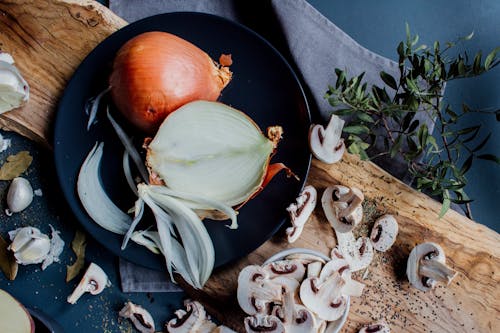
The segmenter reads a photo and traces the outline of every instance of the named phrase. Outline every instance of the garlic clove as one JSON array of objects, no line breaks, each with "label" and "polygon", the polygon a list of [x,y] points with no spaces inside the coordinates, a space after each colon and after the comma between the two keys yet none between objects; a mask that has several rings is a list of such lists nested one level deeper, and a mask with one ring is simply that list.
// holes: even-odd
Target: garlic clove
[{"label": "garlic clove", "polygon": [[18,107],[25,103],[29,98],[29,87],[27,83],[14,65],[14,61],[11,55],[0,52],[0,114]]},{"label": "garlic clove", "polygon": [[8,208],[5,213],[10,216],[12,213],[16,213],[20,212],[28,207],[31,203],[33,199],[33,190],[30,183],[27,179],[21,177],[17,177],[13,179],[13,180],[9,188],[7,196],[7,202]]},{"label": "garlic clove", "polygon": [[51,247],[51,243],[49,238],[46,234],[41,233],[39,229],[31,227],[23,227],[9,232],[9,235],[12,241],[8,248],[10,251],[14,252],[14,256],[16,259],[17,263],[24,265],[35,264],[40,263],[46,259]]}]

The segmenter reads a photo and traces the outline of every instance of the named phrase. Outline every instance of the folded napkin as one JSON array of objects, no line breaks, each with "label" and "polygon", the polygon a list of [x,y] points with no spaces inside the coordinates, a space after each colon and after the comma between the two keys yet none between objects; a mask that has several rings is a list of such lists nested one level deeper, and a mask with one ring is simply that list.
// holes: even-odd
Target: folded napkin
[{"label": "folded napkin", "polygon": [[[378,74],[383,71],[399,78],[398,63],[374,53],[361,46],[304,0],[239,1],[229,0],[109,0],[111,10],[129,22],[160,13],[179,11],[190,11],[214,14],[239,22],[258,32],[271,42],[287,59],[300,77],[306,91],[313,116],[316,121],[327,121],[333,109],[323,97],[329,85],[334,84],[336,79],[334,68],[346,69],[350,75],[358,75],[364,71],[364,78],[369,85],[384,85]],[[125,261],[120,261],[123,291],[163,291],[170,290],[171,286],[165,274],[154,274]],[[406,163],[397,163],[381,160],[376,162],[398,178],[408,180]],[[426,123],[432,133],[433,122],[425,116],[419,120]]]}]

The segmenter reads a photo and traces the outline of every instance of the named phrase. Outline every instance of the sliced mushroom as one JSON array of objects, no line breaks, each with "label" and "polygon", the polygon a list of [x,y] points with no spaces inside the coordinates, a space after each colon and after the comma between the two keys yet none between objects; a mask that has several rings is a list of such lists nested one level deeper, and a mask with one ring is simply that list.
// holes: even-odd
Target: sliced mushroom
[{"label": "sliced mushroom", "polygon": [[124,318],[130,319],[137,330],[142,333],[155,333],[155,326],[154,321],[150,313],[146,310],[140,306],[132,303],[133,302],[127,302],[124,307],[120,310],[119,315]]},{"label": "sliced mushroom", "polygon": [[308,264],[312,262],[320,262],[323,264],[327,263],[324,259],[318,256],[313,254],[303,253],[295,253],[293,254],[287,255],[286,258],[288,260],[298,260],[304,264]]},{"label": "sliced mushroom", "polygon": [[360,190],[354,187],[351,188],[340,185],[335,185],[326,188],[322,196],[321,201],[324,212],[329,222],[337,233],[344,233],[349,232],[362,220],[363,214],[362,203],[364,199],[364,196]]},{"label": "sliced mushroom", "polygon": [[214,329],[215,330],[211,333],[236,333],[235,331],[223,325],[221,325]]},{"label": "sliced mushroom", "polygon": [[299,237],[302,232],[303,228],[305,224],[308,220],[314,209],[316,205],[317,197],[317,193],[316,189],[312,186],[308,184],[303,190],[297,198],[295,203],[290,204],[287,209],[290,216],[292,227],[287,228],[286,231],[288,238],[288,242],[291,243],[295,242]]},{"label": "sliced mushroom", "polygon": [[238,279],[237,297],[239,305],[246,314],[253,315],[259,313],[269,313],[271,303],[276,302],[280,303],[282,298],[282,289],[281,285],[276,283],[271,280],[268,270],[256,265],[252,265],[244,268],[240,273]]},{"label": "sliced mushroom", "polygon": [[288,291],[284,295],[282,305],[275,305],[273,308],[272,314],[281,320],[285,327],[285,331],[288,333],[306,333],[315,332],[317,324],[316,322],[315,315],[304,306],[296,304],[294,294]]},{"label": "sliced mushroom", "polygon": [[282,287],[282,292],[285,291],[289,291],[293,294],[296,294],[300,284],[298,280],[292,278],[281,276],[279,276],[270,280],[274,283]]},{"label": "sliced mushroom", "polygon": [[351,296],[360,297],[361,296],[365,286],[364,284],[352,279],[350,267],[348,263],[345,259],[336,258],[332,258],[332,260],[325,265],[322,270],[319,277],[321,281],[323,281],[335,274],[339,275],[344,279],[345,283],[341,291],[343,295],[347,295]]},{"label": "sliced mushroom", "polygon": [[375,250],[380,252],[384,252],[388,250],[394,243],[396,239],[398,232],[398,224],[394,216],[386,214],[382,216],[376,220],[370,235],[370,239]]},{"label": "sliced mushroom", "polygon": [[347,307],[347,299],[342,293],[342,289],[345,284],[344,279],[337,273],[335,273],[326,280],[322,282],[319,278],[308,278],[303,281],[300,288],[300,298],[305,306],[316,314],[320,319],[330,321],[336,320],[341,317]]},{"label": "sliced mushroom", "polygon": [[298,281],[302,280],[305,274],[306,270],[304,265],[301,261],[297,260],[280,260],[278,261],[272,262],[268,264],[263,266],[268,273],[271,278],[280,276],[283,277],[289,277],[294,279]]},{"label": "sliced mushroom", "polygon": [[337,116],[332,114],[329,122],[326,128],[321,125],[315,125],[311,127],[309,138],[310,147],[314,156],[322,162],[330,164],[338,162],[342,157],[345,150],[345,146],[344,141],[341,137],[343,127],[345,122]]},{"label": "sliced mushroom", "polygon": [[196,332],[204,323],[208,319],[204,308],[199,302],[195,301],[186,300],[185,303],[186,311],[180,310],[175,311],[176,318],[169,321],[165,326],[167,332],[172,333],[189,333]]},{"label": "sliced mushroom", "polygon": [[319,277],[319,275],[322,269],[323,265],[321,262],[315,261],[316,262],[312,262],[307,265],[307,278],[312,277]]},{"label": "sliced mushroom", "polygon": [[256,333],[262,332],[271,333],[286,333],[284,325],[280,320],[280,319],[275,316],[269,315],[257,314],[253,316],[245,318],[244,323],[246,332],[251,333],[255,332]]},{"label": "sliced mushroom", "polygon": [[332,258],[339,255],[343,257],[349,264],[352,273],[368,267],[372,260],[374,255],[373,247],[368,237],[361,237],[356,240],[351,232],[343,233],[336,233],[338,244],[338,248],[332,251]]},{"label": "sliced mushroom", "polygon": [[379,322],[371,324],[365,326],[359,330],[359,333],[390,333],[390,327],[384,322]]},{"label": "sliced mushroom", "polygon": [[75,304],[80,297],[85,293],[88,292],[93,295],[99,294],[106,288],[104,287],[110,286],[110,282],[105,272],[96,263],[91,263],[85,273],[81,280],[71,295],[67,298],[67,302],[71,304]]},{"label": "sliced mushroom", "polygon": [[316,333],[325,333],[327,328],[327,322],[323,320],[319,319],[317,319],[318,324],[317,327]]},{"label": "sliced mushroom", "polygon": [[409,256],[407,263],[407,274],[410,284],[416,288],[423,291],[428,291],[434,288],[437,282],[442,282],[448,285],[456,275],[458,273],[446,265],[446,258],[443,249],[437,244],[429,242],[427,243],[423,243],[414,247]]}]

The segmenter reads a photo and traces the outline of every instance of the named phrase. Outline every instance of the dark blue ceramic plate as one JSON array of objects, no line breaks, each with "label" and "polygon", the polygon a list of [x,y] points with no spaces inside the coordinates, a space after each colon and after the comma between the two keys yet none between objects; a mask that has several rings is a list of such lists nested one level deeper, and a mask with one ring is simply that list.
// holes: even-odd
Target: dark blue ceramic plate
[{"label": "dark blue ceramic plate", "polygon": [[[218,59],[221,53],[231,54],[234,62],[231,68],[234,74],[231,82],[223,91],[220,101],[245,112],[264,130],[270,125],[281,125],[284,130],[284,137],[273,160],[285,163],[301,178],[299,182],[282,174],[275,177],[266,189],[242,208],[238,217],[240,227],[236,230],[227,229],[224,222],[204,221],[215,247],[216,267],[243,256],[254,250],[277,232],[287,218],[285,209],[289,203],[294,201],[301,189],[307,176],[310,160],[308,145],[308,133],[310,118],[307,102],[298,79],[283,57],[264,39],[246,27],[220,17],[196,13],[171,13],[150,17],[129,25],[110,36],[94,49],[80,65],[68,85],[60,102],[56,117],[54,139],[55,161],[60,184],[67,201],[78,220],[91,235],[112,252],[134,263],[157,269],[163,269],[163,261],[142,247],[132,243],[124,252],[120,250],[122,237],[106,231],[93,222],[82,207],[76,192],[77,175],[84,159],[96,141],[104,141],[104,156],[101,168],[102,182],[110,198],[125,211],[132,207],[135,199],[125,181],[121,164],[123,149],[103,113],[98,116],[98,123],[87,132],[85,128],[87,120],[84,110],[85,101],[106,88],[114,56],[120,47],[127,41],[138,34],[149,31],[166,31],[177,35],[193,43],[205,51],[214,59]],[[127,127],[127,133],[134,135],[133,128]],[[142,139],[136,131],[135,137],[139,143]],[[121,123],[125,125],[124,119],[118,118]]]}]

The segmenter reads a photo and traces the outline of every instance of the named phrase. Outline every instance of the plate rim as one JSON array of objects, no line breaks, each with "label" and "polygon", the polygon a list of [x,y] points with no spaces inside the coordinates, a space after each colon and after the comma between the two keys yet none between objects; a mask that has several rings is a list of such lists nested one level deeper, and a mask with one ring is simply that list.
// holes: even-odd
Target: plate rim
[{"label": "plate rim", "polygon": [[[76,219],[80,227],[84,229],[94,240],[112,254],[139,266],[158,271],[163,271],[165,267],[158,267],[142,262],[137,262],[128,258],[123,255],[124,251],[119,250],[117,251],[105,242],[101,242],[90,233],[85,222],[82,222],[69,199],[74,195],[78,202],[78,196],[72,192],[77,190],[62,186],[64,181],[60,171],[62,168],[61,164],[63,159],[59,156],[57,148],[58,140],[56,133],[61,126],[61,121],[59,115],[62,111],[61,105],[66,104],[67,94],[68,87],[74,83],[79,73],[83,71],[82,64],[89,60],[106,41],[119,34],[125,33],[129,30],[133,30],[135,25],[143,24],[148,21],[157,19],[163,17],[182,15],[207,17],[211,20],[220,20],[241,29],[257,38],[267,46],[283,63],[293,78],[304,103],[304,111],[307,125],[311,126],[312,122],[310,106],[303,84],[294,69],[280,51],[266,39],[258,33],[243,24],[221,16],[207,13],[188,11],[177,11],[149,16],[128,24],[110,34],[95,46],[83,59],[78,65],[65,85],[58,102],[54,118],[53,137],[52,142],[54,149],[54,159],[59,188],[63,194],[64,199],[71,213]],[[276,223],[275,227],[262,237],[263,241],[250,247],[241,253],[215,265],[214,269],[225,266],[242,258],[254,251],[272,238],[283,226],[289,218],[285,217]],[[306,185],[312,162],[312,155],[309,150],[307,165],[305,169],[304,178],[300,180],[301,184],[299,194]],[[106,232],[110,232],[102,228]]]}]

